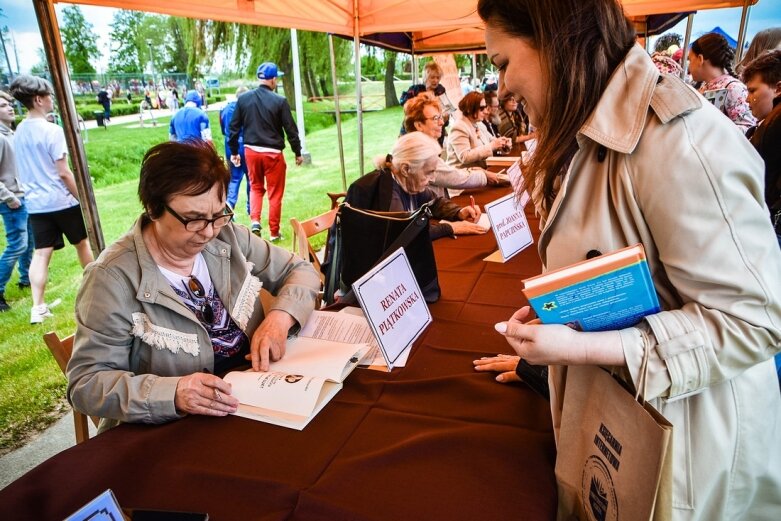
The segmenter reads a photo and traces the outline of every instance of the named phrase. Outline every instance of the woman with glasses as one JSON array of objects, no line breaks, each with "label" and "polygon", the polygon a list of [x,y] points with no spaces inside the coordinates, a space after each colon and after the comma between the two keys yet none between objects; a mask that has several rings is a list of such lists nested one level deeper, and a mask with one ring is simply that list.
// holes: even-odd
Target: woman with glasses
[{"label": "woman with glasses", "polygon": [[505,137],[494,138],[489,135],[485,127],[481,122],[489,110],[482,92],[473,91],[465,95],[459,103],[459,109],[462,114],[461,118],[455,122],[447,139],[447,163],[453,167],[462,168],[477,166],[482,168],[486,167],[485,159],[492,156],[495,152],[511,146],[511,141]]},{"label": "woman with glasses", "polygon": [[[76,301],[77,326],[73,355],[68,366],[68,397],[75,408],[87,414],[101,417],[101,431],[121,422],[161,423],[190,414],[224,416],[235,411],[238,404],[229,386],[217,375],[250,361],[254,371],[267,371],[270,361],[283,357],[287,336],[305,322],[313,309],[320,280],[311,264],[251,234],[247,228],[232,223],[232,213],[225,202],[230,174],[210,143],[204,142],[167,142],[151,148],[142,161],[138,193],[144,211],[131,230],[103,252],[87,269]],[[258,295],[262,287],[276,297],[265,314]]]},{"label": "woman with glasses", "polygon": [[499,128],[500,135],[509,138],[515,143],[522,143],[527,141],[536,137],[529,124],[528,117],[523,111],[515,97],[512,95],[506,95],[501,101],[498,113],[500,119]]},{"label": "woman with glasses", "polygon": [[[479,167],[463,168],[456,168],[446,163],[442,158],[438,157],[436,168],[433,179],[428,188],[438,196],[449,196],[448,189],[457,190],[483,187],[489,184],[499,183],[496,174]],[[437,98],[428,93],[422,93],[406,103],[404,107],[405,118],[404,126],[407,133],[418,131],[438,141],[442,133],[444,122],[440,104]]]},{"label": "woman with glasses", "polygon": [[[654,287],[662,309],[631,326],[608,331],[582,332],[560,324],[539,324],[526,305],[495,327],[517,354],[530,364],[549,366],[549,387],[554,427],[567,421],[569,410],[585,407],[587,396],[571,393],[569,385],[584,366],[602,366],[637,388],[647,360],[644,396],[673,425],[672,494],[658,496],[658,512],[671,512],[672,520],[781,520],[781,399],[772,358],[781,348],[781,256],[763,196],[763,165],[751,145],[720,112],[675,76],[661,74],[636,39],[635,31],[618,0],[478,0],[478,12],[486,27],[485,40],[488,58],[500,70],[500,94],[517,96],[539,134],[535,152],[525,164],[518,196],[527,189],[541,222],[537,246],[544,270],[552,270],[638,243],[643,244]],[[559,519],[568,518],[571,489],[559,486]]]}]

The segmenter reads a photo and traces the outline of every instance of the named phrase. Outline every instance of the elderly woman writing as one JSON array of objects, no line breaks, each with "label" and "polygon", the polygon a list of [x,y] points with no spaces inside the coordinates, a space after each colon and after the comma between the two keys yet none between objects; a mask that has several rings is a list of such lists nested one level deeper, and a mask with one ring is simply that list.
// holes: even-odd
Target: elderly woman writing
[{"label": "elderly woman writing", "polygon": [[673,424],[672,495],[665,505],[675,520],[781,519],[781,401],[772,358],[781,347],[781,256],[763,197],[763,164],[749,143],[720,112],[676,77],[660,74],[645,51],[635,43],[635,33],[618,0],[479,0],[478,13],[485,22],[487,55],[500,71],[500,95],[514,94],[539,132],[536,151],[524,168],[525,182],[542,227],[538,248],[545,271],[583,261],[592,250],[605,253],[637,243],[642,243],[662,310],[625,329],[586,333],[563,325],[535,323],[527,306],[495,326],[521,358],[533,364],[550,366],[551,407],[555,427],[566,414],[565,406],[583,407],[586,397],[569,395],[566,404],[562,398],[569,376],[584,365],[609,367],[636,387],[645,353],[649,354],[646,398]]},{"label": "elderly woman writing", "polygon": [[474,91],[465,95],[459,103],[459,109],[463,116],[455,123],[447,140],[447,164],[459,168],[464,168],[476,166],[486,168],[485,159],[492,156],[496,151],[508,148],[512,146],[511,140],[503,137],[493,138],[488,132],[482,122],[484,115],[489,109],[486,103],[483,93]]},{"label": "elderly woman writing", "polygon": [[428,187],[435,176],[441,150],[437,142],[428,135],[421,132],[413,132],[401,136],[393,147],[392,154],[378,157],[375,161],[377,169],[355,181],[348,189],[345,202],[357,208],[382,211],[414,211],[424,204],[433,201],[431,208],[433,217],[448,222],[430,223],[430,234],[432,239],[461,234],[480,234],[488,231],[476,224],[480,216],[479,208],[470,206],[462,207],[442,197],[436,196]]},{"label": "elderly woman writing", "polygon": [[[456,189],[479,188],[491,184],[497,184],[498,180],[495,173],[489,171],[479,167],[465,168],[454,168],[439,157],[438,158],[433,180],[428,188],[439,196],[446,196],[448,189]],[[405,118],[404,123],[405,129],[408,133],[418,131],[436,140],[441,137],[444,122],[439,101],[429,93],[422,93],[408,101],[404,107]]]},{"label": "elderly woman writing", "polygon": [[[152,147],[142,161],[138,193],[144,212],[131,230],[107,249],[87,268],[76,302],[76,330],[73,355],[68,366],[68,397],[76,409],[103,418],[101,430],[114,425],[116,421],[158,423],[176,419],[186,414],[222,416],[235,411],[238,404],[229,385],[216,375],[250,360],[254,371],[266,371],[270,361],[284,356],[287,336],[305,322],[313,309],[320,280],[312,265],[252,235],[247,228],[233,224],[226,197],[230,174],[210,143],[198,142],[169,142]],[[262,287],[276,296],[265,315],[258,295]]]}]

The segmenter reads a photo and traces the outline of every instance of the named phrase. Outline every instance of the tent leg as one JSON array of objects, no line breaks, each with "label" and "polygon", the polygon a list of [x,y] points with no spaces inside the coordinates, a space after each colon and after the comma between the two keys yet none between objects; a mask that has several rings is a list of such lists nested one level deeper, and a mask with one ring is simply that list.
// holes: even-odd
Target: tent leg
[{"label": "tent leg", "polygon": [[750,0],[744,0],[741,18],[739,33],[735,57],[734,67],[737,68],[738,64],[742,61],[747,27],[751,7],[749,1]]},{"label": "tent leg", "polygon": [[360,41],[360,22],[358,12],[358,0],[354,0],[354,49],[355,65],[356,97],[356,104],[358,131],[359,165],[359,169],[358,178],[364,174],[364,151],[363,126],[361,76]]},{"label": "tent leg", "polygon": [[61,114],[64,132],[74,172],[75,181],[79,195],[80,205],[92,251],[95,258],[105,247],[104,240],[88,166],[86,155],[79,132],[78,116],[70,88],[70,80],[56,16],[53,6],[52,0],[33,0],[34,7],[50,70],[58,106]]},{"label": "tent leg", "polygon": [[311,156],[306,148],[306,142],[304,116],[300,69],[299,52],[297,33],[296,28],[291,28],[291,45],[293,64],[295,96],[295,100],[297,125],[301,144],[301,154],[304,159],[304,164],[311,164]]},{"label": "tent leg", "polygon": [[328,36],[330,60],[332,82],[334,95],[335,112],[337,131],[341,173],[343,192],[347,190],[343,140],[342,136],[341,119],[339,96],[335,60],[335,56],[333,40],[333,34],[329,33]]},{"label": "tent leg", "polygon": [[681,79],[685,80],[688,70],[688,51],[690,43],[691,36],[694,17],[694,13],[690,13],[687,18],[687,24],[683,48],[682,59],[682,66]]}]

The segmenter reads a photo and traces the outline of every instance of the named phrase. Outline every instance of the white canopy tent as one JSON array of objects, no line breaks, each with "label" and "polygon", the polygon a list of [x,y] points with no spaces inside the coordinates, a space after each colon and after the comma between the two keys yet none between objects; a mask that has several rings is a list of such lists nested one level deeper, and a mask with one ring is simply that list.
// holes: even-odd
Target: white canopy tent
[{"label": "white canopy tent", "polygon": [[[358,57],[360,37],[368,34],[386,32],[420,32],[420,42],[434,41],[434,34],[450,34],[455,41],[462,41],[467,34],[477,38],[483,25],[476,12],[476,0],[297,0],[293,2],[286,0],[167,0],[163,2],[148,0],[71,0],[67,3],[111,7],[172,15],[324,32],[352,36],[355,40],[355,50]],[[35,10],[61,111],[62,120],[74,169],[92,249],[96,254],[105,248],[83,145],[78,128],[78,121],[72,96],[68,72],[52,0],[32,0]],[[744,6],[743,26],[745,25],[747,8],[759,0],[621,0],[628,16],[639,16],[653,14],[688,12],[704,9]],[[363,160],[361,125],[362,111],[360,82],[356,82],[357,110],[359,129],[359,162]],[[360,60],[356,60],[356,78],[360,78]]]}]

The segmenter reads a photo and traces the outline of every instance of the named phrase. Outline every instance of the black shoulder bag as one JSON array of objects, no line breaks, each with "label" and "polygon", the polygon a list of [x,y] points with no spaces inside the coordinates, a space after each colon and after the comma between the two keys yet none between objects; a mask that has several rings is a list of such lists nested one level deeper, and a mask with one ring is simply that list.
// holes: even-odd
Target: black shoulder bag
[{"label": "black shoulder bag", "polygon": [[359,209],[343,202],[336,217],[335,236],[330,262],[326,275],[324,300],[328,304],[333,303],[336,291],[341,290],[343,294],[339,299],[340,303],[354,303],[356,299],[351,289],[354,282],[400,247],[404,248],[417,281],[427,302],[436,302],[440,296],[435,259],[429,232],[429,222],[431,218],[430,203],[424,204],[416,212],[383,212]]}]

